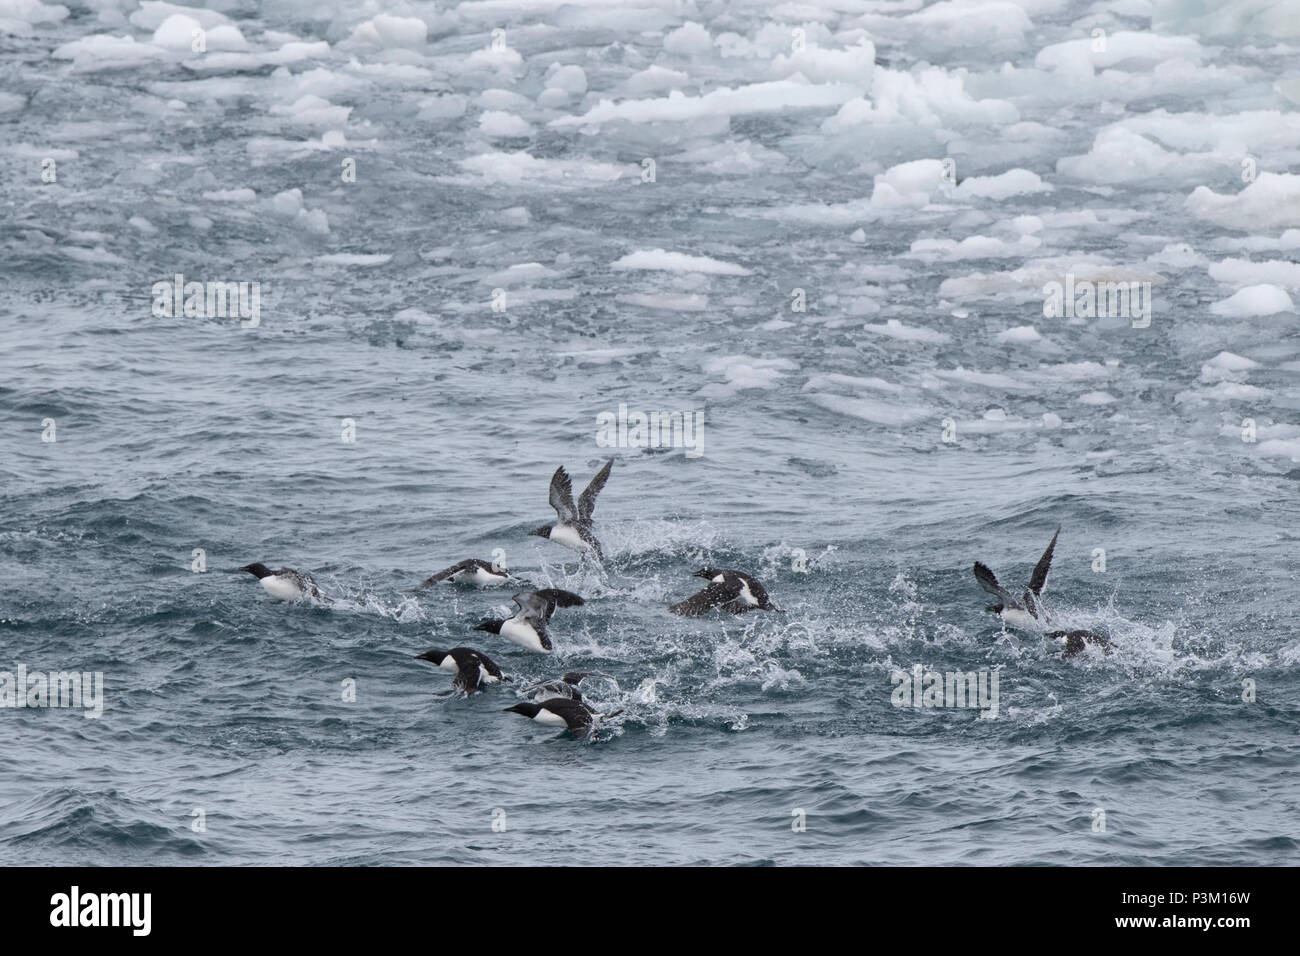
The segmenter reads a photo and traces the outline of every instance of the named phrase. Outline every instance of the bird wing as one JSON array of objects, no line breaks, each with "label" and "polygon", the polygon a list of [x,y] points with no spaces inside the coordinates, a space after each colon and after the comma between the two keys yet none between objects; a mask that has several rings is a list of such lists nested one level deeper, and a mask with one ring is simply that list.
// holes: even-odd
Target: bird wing
[{"label": "bird wing", "polygon": [[593,513],[597,496],[603,488],[610,474],[613,462],[611,458],[592,479],[579,498],[577,505],[578,518],[583,521],[589,521]]},{"label": "bird wing", "polygon": [[436,573],[428,578],[417,587],[424,588],[430,586],[448,578],[457,573],[471,569],[477,566],[477,562],[473,559],[467,559]]},{"label": "bird wing", "polygon": [[564,467],[560,466],[553,475],[549,490],[549,504],[554,508],[561,523],[566,524],[573,523],[577,515],[573,500],[571,481]]},{"label": "bird wing", "polygon": [[1041,593],[1045,584],[1050,568],[1055,545],[1060,531],[1059,525],[1047,548],[1034,568],[1028,588],[1037,596]]},{"label": "bird wing", "polygon": [[544,621],[549,619],[557,607],[564,608],[584,605],[584,600],[575,593],[559,589],[540,589],[542,590],[518,592],[513,599],[527,617],[537,617]]},{"label": "bird wing", "polygon": [[488,674],[502,681],[508,680],[499,666],[484,654],[477,651],[472,651],[474,656]]},{"label": "bird wing", "polygon": [[980,562],[975,562],[973,571],[978,582],[985,591],[999,598],[1005,606],[1014,607],[1020,607],[1019,602],[1004,588],[999,584],[993,571]]},{"label": "bird wing", "polygon": [[670,612],[685,616],[698,616],[715,607],[733,602],[739,597],[742,585],[737,579],[711,583],[705,588],[689,598],[669,607]]},{"label": "bird wing", "polygon": [[296,570],[285,567],[276,572],[277,577],[284,577],[293,581],[303,592],[320,601],[329,601],[319,588],[313,577],[310,573]]}]

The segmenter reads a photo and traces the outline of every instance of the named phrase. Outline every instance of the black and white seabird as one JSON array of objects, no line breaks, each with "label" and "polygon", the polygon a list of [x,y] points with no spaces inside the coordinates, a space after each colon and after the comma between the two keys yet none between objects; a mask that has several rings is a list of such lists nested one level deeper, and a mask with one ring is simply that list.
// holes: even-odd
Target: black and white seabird
[{"label": "black and white seabird", "polygon": [[592,520],[596,499],[608,479],[613,463],[611,458],[594,477],[580,496],[575,507],[570,477],[562,465],[553,474],[549,490],[549,503],[557,511],[557,523],[533,530],[528,534],[549,539],[581,554],[593,553],[599,561],[604,559],[600,544],[592,531]]},{"label": "black and white seabird", "polygon": [[522,702],[504,710],[517,713],[544,726],[565,728],[576,735],[585,735],[592,732],[597,719],[613,717],[622,714],[622,709],[606,714],[599,714],[583,701],[561,697],[556,697],[539,702]]},{"label": "black and white seabird", "polygon": [[583,696],[578,686],[583,680],[589,677],[597,677],[615,680],[610,675],[599,672],[566,672],[561,678],[544,680],[524,687],[525,692],[534,694],[535,700],[542,700],[560,697],[583,701]]},{"label": "black and white seabird", "polygon": [[986,610],[998,614],[1007,625],[1017,629],[1044,632],[1049,639],[1066,641],[1064,656],[1071,657],[1083,650],[1086,644],[1096,644],[1105,648],[1107,654],[1112,645],[1108,639],[1091,631],[1080,629],[1068,631],[1061,630],[1047,631],[1050,621],[1047,610],[1041,599],[1048,575],[1060,529],[1060,525],[1033,570],[1028,587],[1019,600],[1000,584],[993,571],[981,562],[975,562],[973,570],[980,587],[1000,600],[998,604],[986,606]]},{"label": "black and white seabird", "polygon": [[671,606],[668,610],[683,616],[699,616],[717,606],[733,614],[742,614],[752,610],[765,610],[780,613],[785,612],[772,604],[763,585],[751,576],[738,571],[703,568],[695,572],[693,576],[704,578],[710,582],[708,586],[689,598]]},{"label": "black and white seabird", "polygon": [[312,576],[308,573],[285,567],[273,571],[264,564],[257,562],[242,567],[238,570],[252,574],[259,579],[264,589],[274,597],[287,601],[299,601],[306,597],[322,602],[328,602],[328,598],[321,592]]},{"label": "black and white seabird", "polygon": [[520,609],[512,618],[484,620],[473,629],[497,634],[520,646],[533,651],[545,653],[552,649],[552,643],[548,634],[547,623],[556,609],[580,606],[585,603],[581,597],[571,592],[559,589],[545,589],[536,591],[521,591],[513,596],[514,602]]},{"label": "black and white seabird", "polygon": [[469,696],[480,690],[480,684],[489,684],[510,680],[492,660],[477,650],[464,647],[456,647],[446,651],[433,649],[415,656],[415,658],[428,661],[442,669],[455,673],[452,686],[462,695]]},{"label": "black and white seabird", "polygon": [[495,587],[515,579],[506,569],[480,559],[467,559],[436,573],[418,585],[417,590],[429,587],[442,581],[448,581],[452,583],[469,585],[480,588]]}]

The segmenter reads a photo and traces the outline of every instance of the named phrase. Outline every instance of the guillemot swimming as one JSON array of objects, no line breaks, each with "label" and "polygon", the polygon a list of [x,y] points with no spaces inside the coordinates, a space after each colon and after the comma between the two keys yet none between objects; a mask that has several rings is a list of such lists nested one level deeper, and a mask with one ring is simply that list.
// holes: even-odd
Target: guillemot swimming
[{"label": "guillemot swimming", "polygon": [[274,597],[287,601],[300,601],[306,596],[326,604],[330,600],[320,591],[311,574],[284,567],[274,572],[264,564],[257,562],[242,567],[238,570],[252,574],[257,577],[265,590]]},{"label": "guillemot swimming", "polygon": [[417,590],[426,588],[445,580],[458,584],[465,584],[480,588],[499,586],[514,578],[506,569],[479,559],[467,559],[434,574],[417,586]]},{"label": "guillemot swimming", "polygon": [[609,679],[617,685],[617,681],[609,675],[601,672],[567,672],[559,678],[545,680],[526,686],[523,691],[534,694],[535,701],[560,697],[583,701],[583,695],[577,686],[587,677],[597,677]]},{"label": "guillemot swimming", "polygon": [[691,597],[669,607],[670,612],[685,616],[698,616],[717,606],[733,614],[742,614],[755,609],[784,613],[781,609],[772,604],[763,585],[749,575],[732,570],[702,568],[692,574],[710,581],[709,585]]},{"label": "guillemot swimming", "polygon": [[622,713],[622,709],[605,714],[599,714],[583,701],[559,697],[537,702],[523,702],[505,709],[505,712],[515,712],[544,726],[555,727],[563,727],[576,735],[585,735],[593,731],[597,719],[613,717]]},{"label": "guillemot swimming", "polygon": [[998,614],[1006,624],[1016,629],[1044,632],[1047,638],[1066,641],[1064,656],[1071,657],[1083,650],[1086,644],[1096,644],[1103,647],[1108,655],[1112,644],[1105,637],[1084,629],[1045,631],[1050,624],[1048,612],[1041,599],[1048,575],[1060,529],[1059,525],[1048,546],[1033,569],[1028,587],[1024,592],[1022,598],[1018,599],[999,583],[994,572],[981,562],[975,562],[973,571],[978,582],[985,591],[998,598],[1000,603],[987,606],[986,610]]},{"label": "guillemot swimming", "polygon": [[414,658],[428,661],[442,669],[456,673],[452,685],[463,696],[471,695],[480,689],[480,685],[512,680],[495,663],[479,651],[464,647],[456,647],[446,651],[438,650],[428,650]]},{"label": "guillemot swimming", "polygon": [[536,591],[522,591],[513,595],[513,601],[520,609],[512,618],[484,620],[473,629],[497,634],[520,646],[533,651],[545,653],[553,649],[546,624],[557,607],[563,608],[580,606],[585,603],[579,595],[560,589],[545,589]]},{"label": "guillemot swimming", "polygon": [[553,475],[549,490],[549,503],[557,511],[557,523],[533,530],[528,534],[549,539],[581,554],[594,553],[598,560],[603,560],[603,553],[599,542],[593,533],[591,520],[597,497],[608,479],[613,463],[611,458],[594,477],[580,496],[575,507],[573,498],[571,480],[564,467],[560,466]]}]

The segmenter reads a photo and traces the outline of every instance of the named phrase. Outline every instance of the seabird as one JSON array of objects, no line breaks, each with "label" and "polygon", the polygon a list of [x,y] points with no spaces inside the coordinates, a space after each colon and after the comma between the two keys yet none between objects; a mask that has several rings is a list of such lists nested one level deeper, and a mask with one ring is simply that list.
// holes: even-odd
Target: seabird
[{"label": "seabird", "polygon": [[464,647],[457,647],[446,651],[433,649],[415,656],[415,659],[425,660],[446,671],[454,672],[453,687],[464,696],[472,695],[480,689],[480,685],[510,680],[493,661],[479,651]]},{"label": "seabird", "polygon": [[560,697],[583,701],[583,696],[578,686],[583,680],[589,677],[598,677],[614,680],[610,675],[599,672],[569,672],[556,679],[548,679],[524,687],[525,692],[534,693],[535,699],[543,700]]},{"label": "seabird", "polygon": [[321,592],[312,576],[306,572],[300,572],[285,566],[274,572],[264,564],[257,562],[242,567],[238,570],[252,574],[259,579],[264,589],[274,597],[287,601],[298,601],[308,596],[320,602],[328,602],[328,598]]},{"label": "seabird", "polygon": [[494,587],[505,583],[514,578],[506,569],[479,559],[467,559],[436,573],[418,585],[417,590],[429,587],[444,580],[459,584],[467,584],[479,588]]},{"label": "seabird", "polygon": [[610,718],[622,713],[622,709],[606,714],[599,714],[583,701],[559,697],[537,702],[523,702],[505,709],[505,712],[515,712],[544,726],[565,728],[576,735],[585,735],[592,732],[597,718]]},{"label": "seabird", "polygon": [[[1033,569],[1028,587],[1019,600],[1000,584],[993,571],[981,562],[975,562],[973,570],[980,587],[1000,600],[998,604],[986,606],[986,610],[999,615],[1005,623],[1014,628],[1043,632],[1050,623],[1048,612],[1041,599],[1048,575],[1060,529],[1059,525],[1049,544]],[[1085,644],[1096,644],[1105,648],[1107,654],[1112,645],[1108,639],[1091,631],[1079,629],[1070,631],[1058,630],[1045,632],[1046,638],[1066,641],[1064,656],[1071,657],[1083,650]]]},{"label": "seabird", "polygon": [[671,606],[669,610],[682,616],[698,616],[717,606],[733,614],[742,614],[755,609],[784,613],[781,609],[772,604],[763,585],[751,576],[738,571],[701,568],[692,575],[710,581],[708,586],[689,598]]},{"label": "seabird", "polygon": [[581,597],[571,592],[558,589],[545,589],[536,591],[520,591],[513,596],[514,602],[520,609],[512,618],[484,620],[473,629],[497,634],[526,649],[544,653],[553,649],[547,628],[547,623],[557,607],[564,608],[580,606],[585,603]]},{"label": "seabird", "polygon": [[592,479],[579,498],[575,508],[570,477],[564,467],[560,466],[553,475],[549,490],[549,503],[556,511],[558,519],[556,523],[533,530],[528,534],[549,539],[581,554],[594,553],[598,560],[603,560],[602,549],[592,530],[591,520],[597,497],[608,479],[613,463],[611,458]]}]

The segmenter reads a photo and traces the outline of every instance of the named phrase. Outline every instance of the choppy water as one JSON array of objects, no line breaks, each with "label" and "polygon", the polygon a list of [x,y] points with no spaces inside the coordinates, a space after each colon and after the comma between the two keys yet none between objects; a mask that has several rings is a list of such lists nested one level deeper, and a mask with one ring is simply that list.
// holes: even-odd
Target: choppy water
[{"label": "choppy water", "polygon": [[[222,54],[230,34],[197,56],[151,42],[168,9],[129,2],[41,9],[0,2],[0,250],[6,293],[0,307],[1,669],[103,671],[105,712],[0,709],[0,859],[10,863],[1296,863],[1300,637],[1295,626],[1300,343],[1294,309],[1254,315],[1212,308],[1249,285],[1300,295],[1300,187],[1284,174],[1300,161],[1300,26],[1284,5],[1228,5],[1211,25],[1174,2],[967,4],[957,25],[918,3],[392,4],[419,29],[327,3],[219,4],[250,48]],[[619,679],[595,700],[623,712],[596,742],[578,742],[505,714],[510,688],[454,700],[448,676],[410,658],[428,646],[478,646],[521,678],[598,668]],[[554,617],[555,657],[532,656],[470,627],[509,603],[508,591],[405,591],[437,568],[497,548],[528,581],[578,590],[588,605]],[[1063,525],[1047,596],[1062,621],[1108,633],[1118,651],[1066,660],[1042,639],[1001,630],[969,570],[978,558],[1021,585],[1057,524]],[[600,572],[526,531],[546,522],[550,472],[565,463],[580,488],[610,453],[617,459],[596,515],[609,560]],[[1152,320],[1044,318],[1042,285],[1070,273],[1153,282]],[[937,671],[999,669],[1000,713],[893,707],[891,673],[919,664]],[[704,454],[596,446],[596,418],[623,403],[634,411],[705,411]],[[153,315],[151,286],[174,276],[261,283],[261,321]],[[693,592],[700,564],[750,570],[788,613],[682,620],[665,608]],[[238,566],[259,560],[311,570],[337,601],[328,608],[273,603]],[[1122,51],[1083,71],[1056,65],[1097,27]],[[1245,153],[1265,175],[1221,213],[1189,198],[1199,185],[1238,198]],[[709,258],[676,271],[623,268],[655,249]],[[854,122],[864,92],[882,115]],[[963,190],[934,171],[950,157]]]}]

